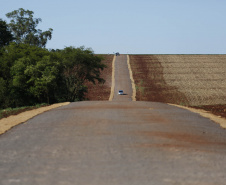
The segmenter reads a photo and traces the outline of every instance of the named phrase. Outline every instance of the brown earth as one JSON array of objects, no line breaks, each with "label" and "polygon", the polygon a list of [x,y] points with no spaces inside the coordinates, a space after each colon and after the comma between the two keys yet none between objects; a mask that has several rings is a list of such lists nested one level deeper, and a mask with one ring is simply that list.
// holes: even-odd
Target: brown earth
[{"label": "brown earth", "polygon": [[[206,100],[211,98],[212,104],[206,105],[206,102],[203,101],[203,93],[201,92],[196,95],[196,100],[198,99],[199,105],[192,105],[190,99],[195,99],[195,98],[187,95],[179,90],[179,87],[170,84],[166,82],[166,76],[164,76],[164,71],[166,74],[166,70],[163,66],[163,61],[172,67],[175,71],[176,78],[170,80],[176,82],[180,81],[180,79],[178,76],[185,74],[192,76],[196,75],[196,82],[200,78],[197,71],[198,67],[194,66],[193,67],[189,66],[189,69],[197,70],[189,73],[187,71],[183,73],[177,69],[182,66],[178,66],[178,61],[184,63],[188,64],[189,62],[194,65],[195,63],[199,64],[205,61],[209,64],[222,64],[226,59],[226,55],[130,55],[130,62],[133,73],[133,77],[136,85],[136,101],[150,101],[168,103],[176,104],[190,107],[198,109],[202,109],[212,113],[218,116],[226,118],[226,104],[214,104],[214,96],[210,96],[204,99]],[[112,67],[113,55],[104,55],[105,60],[102,62],[108,66],[102,72],[101,76],[106,80],[105,84],[98,84],[87,83],[88,88],[88,92],[86,96],[86,100],[108,100],[110,95]],[[223,65],[223,69],[217,66],[213,68],[220,70],[213,72],[208,72],[209,75],[222,74],[226,68]],[[225,87],[223,82],[223,87],[217,89],[224,92]],[[207,86],[207,88],[202,90],[206,91],[208,90],[213,90]],[[199,90],[196,86],[192,92]],[[206,79],[205,82],[208,83],[208,81],[214,79]],[[210,68],[206,68],[206,70],[210,70]],[[225,79],[219,79],[221,81]]]},{"label": "brown earth", "polygon": [[163,66],[162,66],[160,61],[153,55],[149,56],[141,55],[130,55],[130,62],[133,73],[133,77],[136,85],[136,100],[139,101],[151,101],[158,102],[171,103],[178,104],[181,102],[187,104],[188,100],[186,99],[185,95],[178,91],[177,87],[168,85],[165,80],[163,74]]},{"label": "brown earth", "polygon": [[103,55],[104,59],[102,62],[107,66],[101,73],[101,77],[106,80],[104,84],[100,84],[98,83],[94,84],[90,82],[88,82],[85,84],[88,88],[88,92],[85,97],[86,100],[95,101],[95,100],[102,101],[109,100],[110,95],[111,91],[112,75],[112,63],[114,55]]},{"label": "brown earth", "polygon": [[225,104],[223,105],[208,105],[194,106],[191,108],[201,109],[205,110],[214,114],[220,117],[222,117],[226,118],[226,106]]},{"label": "brown earth", "polygon": [[214,114],[222,117],[226,117],[226,92],[225,94],[226,86],[226,55],[130,55],[130,62],[133,73],[133,77],[136,85],[136,101],[151,101],[175,104],[185,106],[201,109],[212,112]]}]

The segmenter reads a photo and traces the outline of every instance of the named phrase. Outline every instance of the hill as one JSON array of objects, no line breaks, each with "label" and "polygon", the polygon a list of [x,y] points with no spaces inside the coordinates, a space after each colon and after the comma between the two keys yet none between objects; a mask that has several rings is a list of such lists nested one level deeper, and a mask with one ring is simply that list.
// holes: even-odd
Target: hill
[{"label": "hill", "polygon": [[[222,117],[226,117],[226,55],[129,55],[131,67],[136,87],[136,101],[149,101],[169,103],[203,109],[211,112]],[[102,73],[102,77],[106,80],[106,84],[100,84],[94,85],[90,83],[87,84],[89,90],[86,97],[89,100],[108,100],[110,95],[111,80],[113,55],[105,55],[105,59],[103,62],[108,66]]]},{"label": "hill", "polygon": [[218,115],[225,115],[226,113],[226,55],[130,55],[130,61],[137,92],[136,97],[137,101],[152,101],[176,104],[186,106],[190,106],[218,112]]}]

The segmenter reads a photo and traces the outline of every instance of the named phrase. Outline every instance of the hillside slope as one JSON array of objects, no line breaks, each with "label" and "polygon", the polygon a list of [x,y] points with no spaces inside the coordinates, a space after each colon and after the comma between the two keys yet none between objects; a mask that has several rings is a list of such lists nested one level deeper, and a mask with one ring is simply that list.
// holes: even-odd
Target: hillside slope
[{"label": "hillside slope", "polygon": [[177,104],[180,105],[198,107],[209,110],[223,116],[226,114],[226,55],[130,55],[130,61],[137,92],[136,97],[137,101],[152,101]]}]

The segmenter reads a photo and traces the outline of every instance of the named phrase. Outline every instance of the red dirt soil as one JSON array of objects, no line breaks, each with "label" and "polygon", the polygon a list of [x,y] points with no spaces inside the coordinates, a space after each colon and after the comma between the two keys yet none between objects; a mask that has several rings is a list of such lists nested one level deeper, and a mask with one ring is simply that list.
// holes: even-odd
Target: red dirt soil
[{"label": "red dirt soil", "polygon": [[163,75],[163,67],[159,61],[158,60],[154,55],[144,56],[146,55],[130,55],[130,60],[131,68],[133,72],[133,77],[135,82],[136,88],[136,100],[139,101],[150,101],[167,103],[178,104],[188,104],[188,100],[187,100],[185,95],[180,92],[179,92],[177,88],[169,85],[165,82]]},{"label": "red dirt soil", "polygon": [[[202,109],[210,112],[218,116],[226,118],[226,105],[210,105],[190,106],[188,101],[186,97],[183,93],[179,92],[176,87],[170,86],[166,83],[163,77],[163,67],[160,62],[156,59],[154,55],[148,55],[148,60],[146,60],[147,56],[145,55],[130,55],[130,62],[133,73],[133,76],[137,90],[136,97],[136,101],[151,101],[158,102],[169,103],[188,106],[193,108]],[[111,88],[112,64],[113,59],[114,55],[104,55],[105,58],[102,62],[108,66],[101,73],[101,77],[107,81],[103,84],[97,84],[95,85],[91,83],[85,83],[88,87],[88,92],[86,95],[86,99],[92,101],[98,100],[101,101],[106,101],[109,99]],[[148,61],[151,56],[151,63]]]},{"label": "red dirt soil", "polygon": [[220,105],[208,105],[190,106],[188,99],[185,94],[181,93],[177,88],[178,87],[171,86],[165,82],[163,75],[163,67],[158,59],[153,55],[130,55],[130,60],[131,68],[133,72],[133,77],[135,82],[137,94],[136,92],[136,101],[150,101],[168,103],[176,104],[190,107],[205,110],[214,114],[218,116],[226,118],[226,104]]},{"label": "red dirt soil", "polygon": [[114,55],[101,55],[105,58],[104,59],[102,62],[108,67],[101,71],[101,77],[106,80],[104,84],[99,84],[97,81],[96,84],[90,83],[92,82],[88,82],[85,84],[88,88],[88,91],[85,97],[86,100],[95,101],[104,101],[109,100],[110,95],[111,91],[112,72],[112,63]]},{"label": "red dirt soil", "polygon": [[202,109],[212,113],[218,116],[226,118],[226,105],[204,105],[200,106],[192,106],[192,108]]}]

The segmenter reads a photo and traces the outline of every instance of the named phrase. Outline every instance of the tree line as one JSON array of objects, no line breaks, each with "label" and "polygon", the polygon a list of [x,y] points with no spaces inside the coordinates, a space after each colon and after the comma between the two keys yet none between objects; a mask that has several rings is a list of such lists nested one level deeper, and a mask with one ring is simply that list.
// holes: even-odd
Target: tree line
[{"label": "tree line", "polygon": [[27,106],[43,103],[52,103],[68,101],[80,101],[84,99],[84,96],[87,91],[87,87],[84,85],[87,80],[93,83],[104,83],[104,79],[99,76],[101,72],[106,66],[102,63],[103,57],[95,55],[93,51],[84,47],[77,48],[70,46],[63,49],[49,50],[45,48],[47,41],[51,39],[53,30],[51,28],[47,31],[43,31],[37,28],[38,24],[41,20],[40,18],[33,18],[33,13],[32,11],[21,9],[16,10],[5,15],[12,21],[8,24],[0,18],[0,108]]}]

